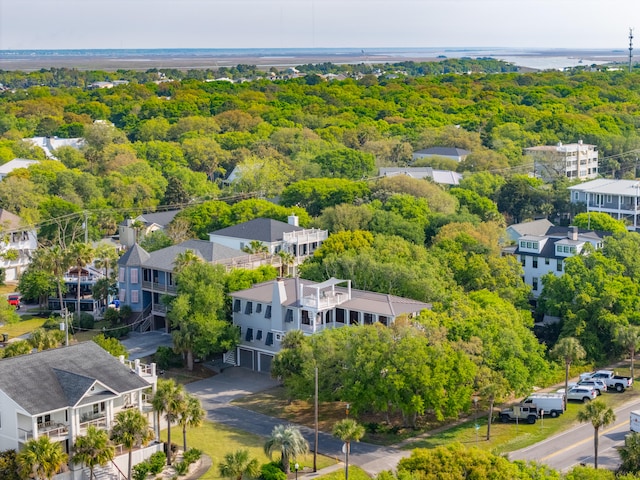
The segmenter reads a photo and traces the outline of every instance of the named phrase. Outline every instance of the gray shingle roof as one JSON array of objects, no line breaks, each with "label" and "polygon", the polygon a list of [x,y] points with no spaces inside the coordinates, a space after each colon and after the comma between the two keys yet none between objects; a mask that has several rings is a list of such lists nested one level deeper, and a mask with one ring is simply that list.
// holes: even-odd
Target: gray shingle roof
[{"label": "gray shingle roof", "polygon": [[271,243],[283,240],[283,234],[285,233],[304,230],[302,228],[276,220],[265,218],[258,218],[236,225],[212,232],[211,234],[229,237],[254,240]]},{"label": "gray shingle roof", "polygon": [[147,387],[148,383],[95,343],[91,341],[74,345],[0,360],[0,389],[28,413],[34,415],[71,406],[71,402],[79,398],[97,381],[115,393],[121,394]]},{"label": "gray shingle roof", "polygon": [[180,244],[168,247],[150,253],[149,259],[142,264],[146,267],[167,271],[173,270],[174,266],[174,262],[178,254],[183,253],[188,250],[191,250],[202,258],[206,262],[211,263],[222,260],[245,256],[249,255],[242,251],[207,241],[197,240],[188,240]]},{"label": "gray shingle roof", "polygon": [[145,262],[150,258],[150,254],[136,243],[126,252],[122,255],[118,261],[118,266],[137,266],[141,265]]},{"label": "gray shingle roof", "polygon": [[173,219],[181,210],[172,210],[168,211],[149,213],[143,214],[137,217],[137,219],[143,222],[147,225],[156,224],[164,227],[170,223]]},{"label": "gray shingle roof", "polygon": [[416,153],[431,155],[454,156],[463,156],[468,155],[472,152],[462,149],[458,148],[444,147],[432,147],[420,150],[415,152]]}]

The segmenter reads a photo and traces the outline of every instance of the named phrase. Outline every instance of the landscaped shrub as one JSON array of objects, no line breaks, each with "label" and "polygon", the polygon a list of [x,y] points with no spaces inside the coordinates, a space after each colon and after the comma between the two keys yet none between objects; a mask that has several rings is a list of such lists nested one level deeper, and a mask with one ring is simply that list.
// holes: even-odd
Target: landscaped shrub
[{"label": "landscaped shrub", "polygon": [[114,338],[118,339],[123,337],[127,335],[129,332],[129,328],[127,327],[120,327],[122,328],[112,329],[108,329],[104,331],[103,330],[103,335],[107,338]]},{"label": "landscaped shrub", "polygon": [[154,356],[154,360],[158,368],[165,370],[174,367],[178,367],[182,366],[182,358],[180,354],[176,354],[171,347],[163,346],[159,346]]},{"label": "landscaped shrub", "polygon": [[173,465],[174,468],[178,475],[185,475],[188,471],[189,467],[189,463],[185,462],[187,461],[181,461],[183,462],[178,462]]},{"label": "landscaped shrub", "polygon": [[183,454],[183,461],[187,463],[187,464],[191,464],[195,462],[201,458],[202,452],[201,450],[194,448],[192,448],[188,450]]},{"label": "landscaped shrub", "polygon": [[74,315],[73,326],[77,328],[78,327],[82,329],[91,329],[94,327],[95,321],[94,317],[87,313],[81,312],[79,320],[77,315]]},{"label": "landscaped shrub", "polygon": [[155,452],[149,457],[148,462],[150,467],[149,471],[153,474],[158,474],[162,472],[166,463],[166,455],[162,452]]},{"label": "landscaped shrub", "polygon": [[261,468],[261,474],[260,478],[263,480],[286,480],[287,478],[286,474],[282,470],[279,462],[270,462],[272,463],[263,464]]},{"label": "landscaped shrub", "polygon": [[133,480],[145,480],[150,470],[150,464],[146,461],[142,461],[144,462],[139,463],[132,468],[132,474]]},{"label": "landscaped shrub", "polygon": [[46,330],[59,330],[60,328],[60,323],[61,323],[65,322],[61,319],[62,318],[58,316],[56,317],[49,317],[45,322],[42,327]]}]

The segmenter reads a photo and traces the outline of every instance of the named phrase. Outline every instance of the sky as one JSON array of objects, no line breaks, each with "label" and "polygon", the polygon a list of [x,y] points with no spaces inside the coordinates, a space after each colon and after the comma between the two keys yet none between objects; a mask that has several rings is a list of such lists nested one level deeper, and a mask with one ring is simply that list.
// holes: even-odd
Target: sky
[{"label": "sky", "polygon": [[290,48],[479,47],[598,49],[627,49],[629,29],[637,22],[640,29],[640,0],[277,0],[0,0],[0,50],[38,49],[151,48]]}]

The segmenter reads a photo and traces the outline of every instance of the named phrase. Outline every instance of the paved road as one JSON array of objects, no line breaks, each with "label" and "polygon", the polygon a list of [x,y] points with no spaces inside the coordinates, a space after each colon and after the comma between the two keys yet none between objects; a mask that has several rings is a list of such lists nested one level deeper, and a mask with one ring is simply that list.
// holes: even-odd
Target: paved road
[{"label": "paved road", "polygon": [[[560,434],[526,448],[509,454],[510,459],[534,460],[548,465],[553,468],[565,472],[577,464],[584,463],[592,466],[594,462],[594,431],[592,424],[582,424]],[[629,412],[640,408],[640,402],[634,401],[615,409],[616,423],[600,430],[598,463],[601,468],[616,469],[621,462],[616,447],[623,445],[625,436],[629,431]]]},{"label": "paved road", "polygon": [[159,346],[173,346],[172,337],[170,334],[158,331],[151,331],[143,333],[135,332],[129,332],[128,337],[120,342],[127,348],[129,355],[129,359],[132,360],[150,356],[156,353]]},{"label": "paved road", "polygon": [[[229,368],[216,376],[186,385],[186,389],[200,398],[210,420],[268,438],[274,426],[283,423],[282,420],[244,409],[230,404],[233,399],[270,388],[276,385],[275,381],[264,375],[240,368]],[[351,445],[350,464],[358,465],[372,476],[384,470],[395,470],[398,462],[401,458],[408,456],[410,452],[358,442]],[[342,452],[342,442],[328,434],[319,432],[318,453],[341,460],[345,457]],[[299,425],[301,431],[313,450],[314,446],[314,429]]]}]

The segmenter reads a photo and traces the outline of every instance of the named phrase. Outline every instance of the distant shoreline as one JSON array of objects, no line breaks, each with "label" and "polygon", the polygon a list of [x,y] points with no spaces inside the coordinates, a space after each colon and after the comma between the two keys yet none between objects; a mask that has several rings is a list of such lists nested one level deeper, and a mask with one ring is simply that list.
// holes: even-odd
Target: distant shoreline
[{"label": "distant shoreline", "polygon": [[30,71],[53,68],[73,68],[81,70],[101,70],[114,71],[119,69],[138,70],[173,68],[182,70],[193,69],[217,69],[221,67],[231,67],[241,64],[254,65],[262,69],[292,67],[311,63],[316,64],[327,62],[338,64],[369,64],[396,63],[406,61],[424,62],[439,61],[445,58],[459,58],[463,57],[504,59],[519,66],[537,69],[554,68],[583,64],[619,62],[626,63],[628,54],[622,50],[579,50],[557,49],[552,50],[496,49],[412,49],[201,49],[150,49],[128,50],[66,50],[26,51],[0,51],[0,69]]}]

